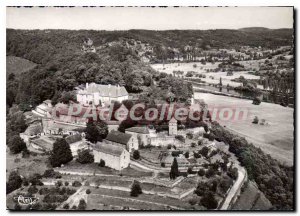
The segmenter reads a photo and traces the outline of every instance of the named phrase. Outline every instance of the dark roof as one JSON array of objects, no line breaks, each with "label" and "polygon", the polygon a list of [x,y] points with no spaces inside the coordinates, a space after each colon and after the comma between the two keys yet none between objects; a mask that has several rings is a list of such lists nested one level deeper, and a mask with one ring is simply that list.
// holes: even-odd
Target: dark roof
[{"label": "dark roof", "polygon": [[106,140],[117,143],[125,145],[127,145],[127,144],[130,139],[132,135],[123,133],[118,131],[114,131],[114,130],[112,131],[107,135]]},{"label": "dark roof", "polygon": [[114,145],[112,144],[97,142],[98,143],[94,146],[94,150],[100,152],[101,152],[112,155],[119,156],[122,154],[125,149],[119,146]]},{"label": "dark roof", "polygon": [[82,138],[80,134],[73,134],[75,135],[71,135],[65,138],[65,139],[68,144],[71,144],[82,140]]},{"label": "dark roof", "polygon": [[143,127],[132,127],[125,130],[126,131],[132,132],[136,133],[149,134],[149,131],[147,127],[145,126]]}]

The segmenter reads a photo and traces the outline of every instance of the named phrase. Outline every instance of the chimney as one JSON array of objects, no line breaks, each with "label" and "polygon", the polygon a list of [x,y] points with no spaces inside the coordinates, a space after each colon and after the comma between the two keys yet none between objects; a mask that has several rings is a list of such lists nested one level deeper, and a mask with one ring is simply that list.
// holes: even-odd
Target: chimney
[{"label": "chimney", "polygon": [[86,85],[86,90],[88,88],[89,84],[87,82]]}]

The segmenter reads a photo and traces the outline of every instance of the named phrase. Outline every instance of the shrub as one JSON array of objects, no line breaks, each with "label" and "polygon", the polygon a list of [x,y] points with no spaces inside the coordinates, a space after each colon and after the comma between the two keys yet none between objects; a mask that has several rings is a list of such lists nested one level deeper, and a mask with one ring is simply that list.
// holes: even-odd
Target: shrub
[{"label": "shrub", "polygon": [[214,167],[210,167],[207,171],[205,175],[208,179],[209,178],[215,175],[216,173],[216,171],[212,168]]},{"label": "shrub", "polygon": [[52,169],[49,169],[45,170],[45,171],[43,175],[44,178],[61,178],[61,174],[58,172],[56,172]]},{"label": "shrub", "polygon": [[198,172],[198,175],[202,177],[203,176],[205,175],[205,170],[201,168],[200,168]]},{"label": "shrub", "polygon": [[190,200],[188,201],[190,205],[194,205],[198,203],[196,202],[198,202],[196,198],[190,198],[192,199],[188,199]]},{"label": "shrub", "polygon": [[175,138],[183,142],[185,142],[185,140],[183,136],[181,135],[176,135]]},{"label": "shrub", "polygon": [[68,203],[67,203],[63,205],[63,209],[69,210],[68,209],[70,208]]},{"label": "shrub", "polygon": [[177,157],[183,152],[179,151],[172,151],[171,155],[174,157]]},{"label": "shrub", "polygon": [[83,185],[78,181],[74,181],[72,184],[73,187],[79,187]]},{"label": "shrub", "polygon": [[31,185],[28,189],[28,193],[33,194],[37,193],[38,191],[38,190],[34,184],[32,187]]},{"label": "shrub", "polygon": [[141,193],[142,195],[142,190],[138,181],[134,180],[133,185],[132,183],[131,189],[130,196],[136,197],[140,195]]},{"label": "shrub", "polygon": [[72,207],[72,210],[76,210],[77,208],[74,204]]},{"label": "shrub", "polygon": [[86,191],[86,194],[90,194],[91,192],[90,188],[89,190],[88,188]]},{"label": "shrub", "polygon": [[23,150],[27,149],[26,144],[20,137],[19,135],[16,135],[12,136],[12,137],[8,139],[8,143],[7,144],[11,152],[11,153],[16,154],[21,153]]},{"label": "shrub", "polygon": [[58,181],[54,184],[58,187],[62,186],[63,182],[62,184],[62,181]]},{"label": "shrub", "polygon": [[227,173],[229,177],[230,177],[235,180],[238,178],[238,169],[236,168],[230,168]]},{"label": "shrub", "polygon": [[258,105],[262,102],[261,101],[260,98],[256,97],[253,99],[253,103],[251,104]]},{"label": "shrub", "polygon": [[209,148],[205,146],[198,152],[204,157],[207,157],[208,156]]},{"label": "shrub", "polygon": [[193,152],[194,158],[197,158],[195,159],[200,158],[201,158],[201,155],[199,153],[195,152]]},{"label": "shrub", "polygon": [[78,152],[78,156],[77,161],[82,164],[93,163],[94,161],[94,156],[90,153],[91,152],[87,149],[83,150]]},{"label": "shrub", "polygon": [[184,157],[188,159],[189,157],[189,152],[187,152],[189,151],[185,152],[184,156],[186,156]]},{"label": "shrub", "polygon": [[101,167],[104,167],[105,166],[105,162],[102,158],[99,163],[100,168]]},{"label": "shrub", "polygon": [[167,149],[171,149],[172,147],[171,143],[170,145],[169,143],[167,146]]},{"label": "shrub", "polygon": [[133,158],[136,160],[139,160],[140,158],[140,154],[138,150],[134,150],[133,154]]},{"label": "shrub", "polygon": [[84,199],[80,199],[78,206],[78,210],[85,210],[87,206],[87,205]]},{"label": "shrub", "polygon": [[192,148],[196,147],[196,143],[192,142],[191,145]]},{"label": "shrub", "polygon": [[66,181],[64,184],[66,186],[70,185],[68,184],[70,183]]},{"label": "shrub", "polygon": [[257,116],[255,116],[252,122],[254,124],[258,124],[259,120]]},{"label": "shrub", "polygon": [[218,207],[218,203],[213,194],[214,193],[208,192],[209,193],[205,194],[204,195],[201,199],[201,201],[200,199],[201,205],[202,205],[208,209],[216,209]]},{"label": "shrub", "polygon": [[188,167],[187,172],[187,174],[192,174],[193,172],[193,168],[192,167]]},{"label": "shrub", "polygon": [[165,167],[165,163],[163,162],[161,162],[161,167]]}]

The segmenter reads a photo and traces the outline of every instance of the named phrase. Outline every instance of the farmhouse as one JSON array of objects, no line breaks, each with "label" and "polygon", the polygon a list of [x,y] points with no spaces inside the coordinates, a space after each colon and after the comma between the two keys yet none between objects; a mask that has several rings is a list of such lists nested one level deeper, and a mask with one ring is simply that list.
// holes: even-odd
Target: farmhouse
[{"label": "farmhouse", "polygon": [[136,140],[138,140],[138,144],[142,146],[144,146],[150,144],[149,136],[150,138],[150,133],[149,129],[145,126],[141,127],[132,127],[125,130],[126,135],[127,134],[130,134],[135,137]]},{"label": "farmhouse", "polygon": [[85,87],[79,86],[75,89],[77,89],[77,101],[81,104],[87,106],[91,104],[103,106],[105,102],[106,103],[109,104],[113,101],[117,101],[122,102],[123,100],[127,100],[129,96],[127,91],[126,91],[125,87],[117,85],[118,86],[110,85],[103,85],[94,83],[90,83],[89,85],[87,82]]},{"label": "farmhouse", "polygon": [[138,149],[138,142],[136,138],[130,134],[128,134],[112,130],[107,136],[105,140],[107,143],[121,147],[131,152]]},{"label": "farmhouse", "polygon": [[100,159],[105,161],[105,166],[112,168],[112,169],[121,170],[129,166],[130,160],[130,154],[127,150],[122,147],[116,145],[105,143],[98,142],[94,147],[93,151],[94,157],[94,162],[96,163],[100,163]]},{"label": "farmhouse", "polygon": [[71,135],[65,138],[66,142],[69,144],[72,154],[74,157],[78,155],[78,151],[88,149],[88,147],[87,143],[83,140],[81,135],[79,134],[73,134],[75,135]]}]

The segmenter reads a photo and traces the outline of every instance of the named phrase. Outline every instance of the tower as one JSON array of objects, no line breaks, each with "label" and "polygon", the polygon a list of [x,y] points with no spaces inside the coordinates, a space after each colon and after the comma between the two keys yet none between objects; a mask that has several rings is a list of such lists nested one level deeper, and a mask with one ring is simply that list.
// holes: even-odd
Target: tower
[{"label": "tower", "polygon": [[173,117],[169,122],[169,135],[177,135],[177,120]]}]

